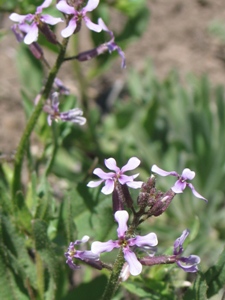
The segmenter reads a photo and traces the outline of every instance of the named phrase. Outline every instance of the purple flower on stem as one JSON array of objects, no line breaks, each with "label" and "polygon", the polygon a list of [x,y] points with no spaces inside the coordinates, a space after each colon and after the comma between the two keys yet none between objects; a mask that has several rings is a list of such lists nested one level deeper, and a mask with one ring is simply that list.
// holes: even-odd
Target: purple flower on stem
[{"label": "purple flower on stem", "polygon": [[195,255],[191,255],[188,257],[181,257],[182,253],[184,252],[183,245],[184,242],[190,232],[187,229],[183,231],[182,235],[178,238],[176,240],[174,244],[174,249],[173,253],[176,257],[176,261],[177,265],[181,268],[186,272],[196,272],[198,271],[198,267],[197,264],[199,264],[201,260],[200,261],[200,257]]},{"label": "purple flower on stem", "polygon": [[114,158],[105,159],[104,161],[106,166],[109,170],[113,170],[114,172],[105,173],[102,169],[98,168],[94,169],[93,173],[99,177],[101,178],[101,180],[95,181],[90,181],[87,186],[90,187],[95,187],[99,186],[102,182],[105,182],[105,186],[103,187],[101,191],[106,195],[107,195],[113,192],[115,185],[114,186],[115,181],[119,181],[119,183],[123,185],[125,184],[132,188],[139,188],[141,187],[143,182],[139,181],[134,182],[134,180],[139,174],[139,173],[134,175],[128,176],[123,174],[127,171],[132,170],[139,166],[140,162],[139,158],[133,157],[128,160],[127,164],[120,169],[117,165],[117,164]]},{"label": "purple flower on stem", "polygon": [[73,261],[73,258],[76,258],[86,262],[87,263],[93,265],[98,264],[99,259],[99,255],[95,254],[91,251],[84,251],[76,250],[75,247],[77,245],[81,245],[79,244],[86,243],[89,239],[89,237],[88,236],[84,236],[81,240],[76,240],[75,242],[71,242],[68,248],[68,250],[65,254],[66,259],[67,258],[66,262],[69,266],[72,269],[77,270],[75,269],[80,269],[80,266],[76,265]]},{"label": "purple flower on stem", "polygon": [[79,11],[78,11],[73,7],[67,4],[66,0],[61,0],[56,6],[58,10],[64,13],[72,16],[72,17],[69,22],[68,25],[61,33],[64,38],[66,38],[72,35],[75,31],[78,25],[81,21],[82,19],[84,20],[87,27],[91,30],[96,31],[94,32],[99,32],[102,30],[100,26],[98,24],[94,24],[86,15],[86,13],[92,11],[98,6],[99,2],[99,0],[89,0],[86,6],[84,7]]},{"label": "purple flower on stem", "polygon": [[124,53],[119,46],[115,43],[115,39],[114,35],[112,31],[111,32],[100,17],[98,20],[98,24],[101,26],[102,30],[106,31],[110,36],[111,38],[109,42],[102,44],[104,45],[99,46],[99,51],[100,49],[100,47],[106,46],[108,49],[109,53],[112,53],[113,51],[117,51],[119,55],[120,55],[122,59],[121,68],[125,68],[126,66],[125,54]]},{"label": "purple flower on stem", "polygon": [[129,266],[130,272],[133,275],[139,275],[142,270],[142,264],[138,260],[135,253],[133,251],[133,247],[155,247],[158,243],[157,237],[155,233],[150,233],[144,236],[137,235],[131,238],[126,238],[126,231],[128,230],[127,223],[129,216],[126,210],[120,210],[115,213],[114,216],[118,224],[117,235],[118,233],[118,240],[113,241],[112,239],[107,242],[101,242],[97,241],[92,243],[91,249],[93,253],[98,254],[105,252],[111,252],[115,248],[122,248],[123,253],[125,259]]},{"label": "purple flower on stem", "polygon": [[66,121],[70,121],[74,123],[78,123],[80,125],[84,125],[86,122],[86,118],[82,117],[83,113],[83,111],[82,110],[78,108],[72,109],[66,112],[60,112],[59,109],[59,103],[58,92],[54,92],[51,97],[51,105],[45,105],[43,109],[47,114],[48,112],[48,123],[50,127],[52,123],[52,120],[59,121],[57,120]]},{"label": "purple flower on stem", "polygon": [[25,38],[24,39],[24,43],[29,45],[30,44],[38,40],[38,28],[41,23],[45,23],[47,24],[54,25],[58,23],[64,21],[60,18],[56,18],[46,14],[47,15],[42,15],[42,10],[47,7],[51,4],[52,0],[45,0],[42,5],[38,6],[36,10],[35,14],[20,15],[16,13],[12,13],[9,17],[12,21],[20,23],[19,24],[19,28],[20,28],[22,32],[26,32]]},{"label": "purple flower on stem", "polygon": [[155,165],[153,165],[151,171],[162,176],[166,176],[171,175],[177,177],[178,179],[175,183],[173,187],[171,188],[174,193],[183,193],[184,189],[188,186],[192,191],[193,195],[197,197],[206,201],[207,203],[207,200],[195,190],[194,186],[190,183],[186,182],[188,180],[192,180],[195,176],[195,172],[187,168],[184,169],[181,175],[174,171],[168,172],[161,169]]}]

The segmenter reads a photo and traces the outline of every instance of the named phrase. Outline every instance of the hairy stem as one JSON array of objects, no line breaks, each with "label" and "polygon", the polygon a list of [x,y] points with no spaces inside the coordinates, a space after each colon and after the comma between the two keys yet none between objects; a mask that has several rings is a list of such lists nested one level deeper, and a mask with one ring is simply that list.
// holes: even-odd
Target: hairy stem
[{"label": "hairy stem", "polygon": [[12,198],[15,202],[15,197],[17,192],[21,189],[21,179],[22,165],[24,157],[26,146],[33,130],[42,111],[43,106],[46,100],[49,96],[53,84],[60,67],[63,62],[68,42],[68,38],[64,39],[58,56],[56,60],[55,64],[49,72],[48,78],[43,91],[42,96],[35,108],[29,120],[28,121],[19,143],[15,157],[14,172],[13,176],[12,191]]},{"label": "hairy stem", "polygon": [[119,252],[113,267],[112,272],[107,285],[104,292],[102,299],[103,300],[108,300],[112,299],[113,296],[117,289],[120,282],[119,276],[120,276],[121,271],[124,264],[124,256],[121,248]]}]

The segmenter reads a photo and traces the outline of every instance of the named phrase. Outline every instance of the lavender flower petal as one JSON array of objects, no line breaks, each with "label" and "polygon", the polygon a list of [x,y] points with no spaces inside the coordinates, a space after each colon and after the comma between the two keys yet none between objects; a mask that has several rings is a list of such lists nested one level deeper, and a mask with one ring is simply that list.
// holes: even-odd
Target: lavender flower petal
[{"label": "lavender flower petal", "polygon": [[96,187],[100,185],[104,180],[100,180],[98,181],[91,181],[86,185],[89,187]]},{"label": "lavender flower petal", "polygon": [[151,169],[151,171],[161,176],[166,176],[170,175],[174,176],[179,177],[179,174],[174,171],[168,172],[160,168],[155,165],[153,165]]},{"label": "lavender flower petal", "polygon": [[127,182],[126,185],[132,188],[136,189],[141,188],[141,187],[143,184],[143,182],[141,181],[129,181],[131,182]]},{"label": "lavender flower petal", "polygon": [[16,13],[12,13],[9,17],[9,19],[15,22],[19,22],[20,23],[24,22],[27,16],[28,15],[20,15]]},{"label": "lavender flower petal", "polygon": [[29,45],[30,44],[36,41],[37,41],[38,37],[38,28],[36,23],[33,23],[30,27],[30,29],[24,39],[24,43]]},{"label": "lavender flower petal", "polygon": [[184,180],[192,180],[195,176],[195,172],[190,170],[189,168],[185,168],[182,173],[181,176]]},{"label": "lavender flower petal", "polygon": [[55,25],[60,22],[64,22],[61,18],[57,18],[46,14],[47,15],[42,15],[40,19],[42,22],[52,25]]},{"label": "lavender flower petal", "polygon": [[129,159],[126,165],[125,165],[121,168],[121,172],[124,173],[124,172],[132,170],[136,168],[140,165],[141,161],[136,157],[133,157]]},{"label": "lavender flower petal", "polygon": [[134,252],[130,251],[130,250],[125,248],[124,250],[123,248],[124,256],[125,259],[129,265],[130,271],[131,274],[135,276],[140,274],[142,270],[142,265],[138,260]]},{"label": "lavender flower petal", "polygon": [[125,235],[126,230],[127,232],[128,226],[127,228],[127,223],[129,216],[127,212],[128,211],[122,210],[118,211],[114,214],[114,215],[116,222],[117,220],[118,226],[117,233],[119,238],[124,237]]},{"label": "lavender flower petal", "polygon": [[158,240],[156,234],[154,233],[150,233],[144,236],[141,236],[137,235],[136,237],[129,240],[130,247],[135,245],[139,247],[149,246],[152,247],[156,246],[158,244]]},{"label": "lavender flower petal", "polygon": [[97,168],[95,170],[94,168],[93,174],[94,174],[101,178],[102,179],[106,179],[104,180],[108,179],[112,179],[113,178],[115,174],[113,172],[109,172],[107,173],[102,170],[103,169]]},{"label": "lavender flower petal", "polygon": [[43,8],[45,8],[49,7],[52,1],[53,0],[46,0],[42,3],[43,4],[38,7],[37,8],[37,12],[40,13],[41,13]]},{"label": "lavender flower petal", "polygon": [[99,0],[89,0],[87,4],[82,10],[84,12],[88,12],[92,11],[98,6],[99,2]]},{"label": "lavender flower petal", "polygon": [[112,193],[114,189],[114,181],[112,179],[108,179],[105,181],[105,185],[101,190],[101,192],[106,195],[108,195]]},{"label": "lavender flower petal", "polygon": [[66,28],[61,31],[61,35],[65,38],[69,37],[70,36],[73,34],[77,26],[76,21],[73,17],[69,22],[68,26]]},{"label": "lavender flower petal", "polygon": [[110,170],[114,170],[112,171],[119,172],[120,170],[119,166],[118,168],[117,165],[116,160],[113,158],[108,158],[110,159],[106,159],[104,160],[105,166]]},{"label": "lavender flower petal", "polygon": [[196,272],[198,271],[198,267],[197,264],[199,264],[201,260],[199,256],[193,255],[188,256],[190,257],[180,258],[178,262],[177,260],[177,265],[181,268],[186,272],[192,272],[190,273]]},{"label": "lavender flower petal", "polygon": [[101,32],[102,30],[102,29],[99,25],[94,23],[86,16],[83,17],[83,18],[87,27],[91,30],[97,32]]},{"label": "lavender flower petal", "polygon": [[197,197],[198,198],[205,200],[207,202],[209,201],[201,195],[195,190],[194,186],[190,183],[189,183],[186,185],[190,188],[191,188],[193,195]]},{"label": "lavender flower petal", "polygon": [[68,5],[66,1],[59,1],[56,6],[57,9],[62,12],[66,14],[74,14],[74,8],[72,6]]},{"label": "lavender flower petal", "polygon": [[187,183],[185,181],[179,180],[178,181],[177,180],[172,188],[171,188],[173,192],[178,193],[183,193],[183,192],[186,187]]},{"label": "lavender flower petal", "polygon": [[91,251],[95,254],[99,254],[105,252],[111,252],[114,248],[118,248],[120,247],[116,241],[109,240],[108,242],[102,242],[96,241],[92,243],[91,247]]}]

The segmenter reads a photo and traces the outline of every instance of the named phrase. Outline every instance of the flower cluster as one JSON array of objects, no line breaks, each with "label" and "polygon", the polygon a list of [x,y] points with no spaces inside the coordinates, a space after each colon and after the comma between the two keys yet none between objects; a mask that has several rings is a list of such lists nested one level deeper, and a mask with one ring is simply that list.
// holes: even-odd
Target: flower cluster
[{"label": "flower cluster", "polygon": [[129,238],[126,237],[127,229],[128,231],[127,223],[129,216],[126,210],[122,210],[116,212],[114,216],[118,224],[117,235],[118,233],[118,240],[114,241],[111,240],[107,242],[99,242],[97,241],[92,243],[91,249],[93,253],[98,254],[105,252],[109,252],[116,248],[122,248],[123,254],[124,252],[124,257],[129,266],[129,270],[132,275],[139,275],[142,270],[142,264],[138,260],[134,252],[134,248],[137,247],[141,248],[146,246],[153,247],[157,245],[158,243],[157,237],[155,233],[150,233],[144,236],[135,235],[137,236]]},{"label": "flower cluster", "polygon": [[20,23],[19,24],[18,29],[25,33],[24,43],[26,44],[30,44],[36,41],[37,41],[39,28],[45,24],[55,25],[60,22],[64,22],[61,18],[57,18],[53,17],[50,15],[46,14],[46,15],[42,14],[42,10],[45,8],[49,7],[52,1],[53,0],[45,0],[42,5],[38,6],[35,13],[34,14],[20,15],[16,13],[12,13],[9,17],[12,21]]},{"label": "flower cluster", "polygon": [[58,10],[70,16],[71,17],[67,27],[64,30],[63,29],[61,33],[64,38],[71,36],[75,31],[77,27],[81,21],[83,19],[87,27],[91,30],[98,32],[99,32],[103,29],[98,24],[94,24],[87,16],[87,12],[90,12],[94,10],[98,5],[99,4],[99,0],[89,0],[86,6],[84,7],[79,11],[78,11],[73,7],[67,4],[67,2],[63,0],[61,0],[56,6]]},{"label": "flower cluster", "polygon": [[81,109],[77,108],[75,108],[65,112],[60,112],[59,109],[59,93],[57,92],[52,93],[50,103],[51,104],[48,104],[44,105],[43,109],[47,114],[48,112],[48,118],[47,118],[49,126],[51,126],[52,122],[52,120],[58,121],[59,120],[64,121],[68,121],[79,124],[80,125],[84,125],[86,122],[86,118],[82,117],[83,113],[83,112]]},{"label": "flower cluster", "polygon": [[[99,168],[95,168],[93,173],[100,178],[96,181],[90,181],[87,186],[93,188],[105,183],[100,192],[106,195],[112,194],[114,215],[114,219],[118,224],[117,233],[118,239],[104,242],[94,241],[91,246],[91,250],[77,250],[76,247],[87,242],[90,238],[85,235],[82,239],[71,242],[65,255],[67,264],[74,270],[81,268],[73,260],[77,259],[91,266],[100,270],[104,267],[113,270],[114,266],[107,267],[100,259],[100,253],[109,252],[115,249],[120,249],[121,265],[125,264],[121,274],[121,278],[127,278],[128,273],[135,276],[140,274],[144,265],[152,265],[168,263],[175,263],[186,272],[197,272],[200,259],[197,255],[183,256],[183,243],[189,234],[189,230],[184,230],[180,237],[175,240],[172,256],[155,256],[155,248],[158,243],[157,235],[151,232],[143,236],[136,234],[137,227],[147,219],[153,216],[158,217],[168,208],[176,194],[183,193],[186,187],[190,188],[194,196],[207,201],[204,197],[197,192],[190,180],[194,179],[196,173],[187,168],[183,170],[181,175],[174,171],[168,172],[153,164],[151,171],[162,176],[173,176],[177,178],[176,182],[167,192],[158,191],[155,186],[155,178],[152,174],[145,184],[141,181],[134,181],[140,174],[128,175],[124,173],[136,169],[140,164],[140,160],[136,157],[131,157],[123,167],[119,168],[115,159],[111,157],[104,160],[105,165],[111,172],[106,172]],[[125,55],[121,48],[116,44],[114,35],[101,18],[98,19],[98,24],[93,23],[87,14],[97,8],[100,0],[88,0],[86,5],[82,7],[83,1],[71,1],[61,0],[57,1],[56,8],[64,15],[66,22],[66,27],[60,32],[65,41],[60,45],[49,25],[55,25],[65,20],[46,14],[41,14],[43,10],[51,5],[52,0],[45,0],[36,10],[34,14],[20,15],[16,13],[12,13],[9,18],[16,23],[11,27],[18,41],[27,44],[35,57],[42,60],[46,66],[50,68],[44,57],[43,50],[37,42],[39,31],[43,33],[49,41],[58,45],[65,51],[63,47],[69,37],[79,32],[83,21],[90,30],[97,32],[105,31],[108,35],[109,40],[95,48],[78,54],[70,58],[65,57],[65,52],[59,55],[59,61],[62,57],[61,63],[67,60],[74,59],[85,61],[95,57],[103,53],[117,51],[122,60],[121,67],[126,68]],[[48,115],[47,120],[50,127],[53,121],[67,121],[81,125],[86,123],[82,109],[74,108],[64,112],[60,111],[59,107],[60,103],[59,98],[60,94],[68,95],[69,91],[58,78],[49,77],[52,84],[45,84],[49,89],[45,91],[48,96],[43,109]],[[141,187],[136,206],[127,187],[137,189]],[[132,223],[128,226],[129,213],[124,209],[125,204],[132,213]],[[147,252],[148,256],[139,258],[138,251]],[[43,91],[36,97],[35,104],[40,100]],[[55,76],[59,68],[56,69]]]},{"label": "flower cluster", "polygon": [[192,180],[195,176],[195,172],[187,168],[184,169],[181,175],[180,176],[177,172],[173,171],[168,172],[161,169],[155,165],[153,165],[151,171],[162,176],[166,176],[171,175],[177,177],[178,179],[175,183],[173,187],[171,187],[172,191],[175,193],[183,193],[184,189],[187,187],[189,187],[192,191],[193,195],[197,197],[206,201],[207,201],[204,197],[197,192],[192,184],[187,182],[187,180]]},{"label": "flower cluster", "polygon": [[[107,42],[93,49],[81,53],[68,59],[76,59],[80,61],[85,61],[95,57],[107,51],[110,53],[114,51],[118,52],[122,59],[121,67],[125,68],[126,64],[125,59],[125,54],[115,42],[114,33],[110,31],[101,18],[98,20],[98,24],[93,23],[87,15],[87,13],[93,11],[99,4],[99,0],[89,0],[86,5],[81,9],[79,4],[78,7],[70,5],[65,0],[61,0],[56,4],[56,8],[63,13],[68,22],[67,26],[61,32],[62,37],[67,38],[80,31],[82,19],[89,29],[96,32],[106,31],[110,35],[111,39]],[[58,43],[54,33],[49,28],[47,25],[55,25],[61,22],[65,22],[61,18],[57,18],[47,14],[42,14],[43,9],[49,7],[52,1],[53,0],[45,0],[42,5],[38,6],[34,14],[20,15],[16,13],[12,13],[9,17],[11,20],[18,23],[12,26],[12,30],[16,36],[17,40],[21,42],[23,40],[25,44],[31,45],[38,40],[38,35],[39,29],[51,43]]]},{"label": "flower cluster", "polygon": [[105,164],[108,169],[113,171],[115,172],[111,172],[107,173],[102,170],[103,169],[97,168],[92,172],[96,175],[101,178],[100,180],[96,181],[90,181],[87,186],[90,187],[96,187],[100,185],[101,183],[105,182],[105,186],[103,187],[101,191],[105,194],[107,195],[112,193],[114,189],[116,180],[117,181],[123,185],[125,184],[132,188],[140,188],[143,182],[139,181],[134,182],[134,180],[139,174],[128,176],[124,174],[127,170],[128,171],[132,170],[139,166],[140,162],[139,158],[133,157],[128,160],[127,164],[122,167],[121,169],[118,167],[116,162],[114,158],[105,159]]}]

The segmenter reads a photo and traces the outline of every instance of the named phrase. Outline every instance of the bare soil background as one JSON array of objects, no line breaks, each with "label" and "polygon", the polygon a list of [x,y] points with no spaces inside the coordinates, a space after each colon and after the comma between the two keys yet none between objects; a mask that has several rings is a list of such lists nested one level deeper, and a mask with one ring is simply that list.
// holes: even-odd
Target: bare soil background
[{"label": "bare soil background", "polygon": [[[125,71],[121,71],[120,66],[120,58],[118,58],[112,68],[104,75],[112,84],[116,79],[124,80],[131,67],[142,70],[146,63],[146,59],[150,58],[153,63],[156,75],[163,79],[171,69],[177,69],[182,79],[184,79],[186,74],[191,72],[199,76],[207,74],[213,85],[220,84],[224,84],[225,66],[223,59],[223,54],[224,46],[220,40],[209,33],[208,27],[211,22],[217,20],[225,24],[225,4],[224,0],[148,0],[147,5],[151,12],[151,16],[148,28],[144,33],[141,39],[130,45],[126,50],[127,67]],[[22,106],[20,92],[20,84],[18,75],[15,64],[15,60],[17,43],[13,34],[9,34],[1,40],[0,55],[1,68],[0,77],[0,109],[1,113],[0,122],[0,153],[12,153],[16,148],[25,124],[25,119]],[[74,88],[74,80],[68,66],[61,71],[64,76],[63,82],[73,90]],[[1,30],[7,30],[11,24],[7,15],[1,15],[0,19]],[[121,15],[117,16],[114,12],[113,19],[119,23]],[[100,91],[96,89],[95,95]]]}]

